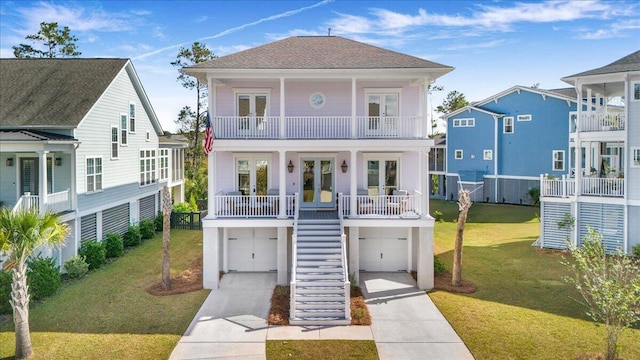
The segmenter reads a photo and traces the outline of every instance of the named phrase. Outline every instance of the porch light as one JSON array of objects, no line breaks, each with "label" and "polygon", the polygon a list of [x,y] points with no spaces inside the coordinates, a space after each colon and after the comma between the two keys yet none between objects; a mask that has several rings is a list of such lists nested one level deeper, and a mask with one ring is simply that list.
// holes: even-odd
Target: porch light
[{"label": "porch light", "polygon": [[343,160],[343,163],[341,165],[341,169],[343,173],[346,173],[348,169],[348,165],[346,164],[346,160]]},{"label": "porch light", "polygon": [[60,158],[55,158],[55,166],[61,166],[62,162],[62,159]]},{"label": "porch light", "polygon": [[294,165],[290,159],[288,166],[287,164],[288,173],[292,173],[294,169]]},{"label": "porch light", "polygon": [[14,160],[13,158],[7,158],[6,161],[6,166],[10,167],[13,166]]}]

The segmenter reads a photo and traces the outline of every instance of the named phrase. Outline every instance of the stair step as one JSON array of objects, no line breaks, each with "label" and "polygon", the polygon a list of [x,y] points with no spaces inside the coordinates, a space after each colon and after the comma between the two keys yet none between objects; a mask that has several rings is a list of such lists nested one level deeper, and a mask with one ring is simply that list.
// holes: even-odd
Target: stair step
[{"label": "stair step", "polygon": [[299,242],[308,241],[319,241],[336,242],[340,243],[341,241],[341,236],[334,236],[312,235],[302,235],[304,236],[299,235],[297,238],[298,243]]},{"label": "stair step", "polygon": [[343,274],[341,273],[297,273],[296,276],[296,280],[339,280],[343,279]]},{"label": "stair step", "polygon": [[318,261],[323,260],[321,261],[330,260],[341,260],[342,256],[341,252],[339,253],[325,253],[321,254],[315,253],[317,254],[311,253],[302,253],[298,252],[297,256],[299,261],[300,260]]},{"label": "stair step", "polygon": [[313,296],[325,295],[328,296],[343,296],[344,292],[344,288],[341,286],[306,286],[302,287],[296,287],[296,295]]},{"label": "stair step", "polygon": [[343,274],[344,270],[341,266],[339,267],[297,267],[296,269],[296,273],[338,273]]},{"label": "stair step", "polygon": [[289,320],[289,324],[295,326],[338,326],[349,325],[351,324],[351,320],[343,318],[329,317],[306,317],[304,318],[292,318]]},{"label": "stair step", "polygon": [[297,247],[300,248],[320,247],[327,248],[341,248],[341,244],[338,242],[329,242],[315,241],[313,242],[310,241],[306,242],[298,242]]},{"label": "stair step", "polygon": [[341,257],[341,248],[307,248],[303,247],[297,249],[298,255],[303,254],[340,254],[340,259]]},{"label": "stair step", "polygon": [[340,310],[336,309],[322,309],[320,310],[307,309],[303,310],[295,310],[295,318],[316,317],[325,317],[344,318],[344,309]]},{"label": "stair step", "polygon": [[340,310],[344,311],[345,306],[345,302],[302,302],[296,301],[296,309],[303,310],[301,311],[314,310],[318,311],[325,310]]},{"label": "stair step", "polygon": [[342,266],[342,262],[338,259],[321,259],[301,260],[299,259],[297,263],[299,267],[306,267],[317,266],[321,267],[336,266]]},{"label": "stair step", "polygon": [[334,279],[328,280],[320,280],[316,279],[312,280],[305,279],[297,282],[298,288],[303,287],[336,287],[344,290],[344,285],[343,281]]},{"label": "stair step", "polygon": [[344,303],[344,292],[341,291],[340,293],[301,293],[297,292],[296,295],[297,295],[296,299],[301,302],[326,301],[340,301]]}]

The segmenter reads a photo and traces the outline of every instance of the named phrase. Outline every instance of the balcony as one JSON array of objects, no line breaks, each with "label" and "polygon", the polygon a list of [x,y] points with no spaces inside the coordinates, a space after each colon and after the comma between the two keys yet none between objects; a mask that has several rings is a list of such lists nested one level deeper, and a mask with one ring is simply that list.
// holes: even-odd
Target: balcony
[{"label": "balcony", "polygon": [[423,138],[421,123],[423,118],[419,116],[398,117],[338,116],[324,116],[320,117],[304,116],[282,117],[277,116],[263,117],[251,117],[219,116],[212,119],[215,138],[220,139],[348,139]]},{"label": "balcony", "polygon": [[[580,179],[580,195],[587,196],[620,197],[624,197],[624,178],[584,177]],[[543,175],[541,178],[541,197],[555,197],[566,198],[576,195],[576,179],[563,176],[560,178],[550,178]]]},{"label": "balcony", "polygon": [[[590,132],[613,131],[620,131],[625,129],[626,118],[624,113],[589,112],[583,112],[577,125],[580,132]],[[575,132],[577,127],[573,123],[571,127],[571,132]]]},{"label": "balcony", "polygon": [[67,190],[55,193],[47,194],[46,202],[42,204],[40,195],[31,195],[30,193],[26,193],[19,198],[13,209],[14,212],[30,209],[34,208],[41,212],[49,211],[55,213],[59,213],[71,210],[71,202],[70,191],[68,188]]}]

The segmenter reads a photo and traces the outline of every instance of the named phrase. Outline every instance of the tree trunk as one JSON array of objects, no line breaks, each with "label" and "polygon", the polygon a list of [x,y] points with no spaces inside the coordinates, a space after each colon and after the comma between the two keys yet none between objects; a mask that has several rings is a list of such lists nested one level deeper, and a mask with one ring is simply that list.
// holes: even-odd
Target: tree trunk
[{"label": "tree trunk", "polygon": [[452,285],[457,287],[462,285],[462,273],[461,264],[462,260],[463,240],[464,229],[466,222],[468,211],[472,204],[470,200],[470,192],[467,190],[461,190],[459,193],[458,206],[459,204],[459,215],[457,223],[457,228],[454,252],[452,275]]},{"label": "tree trunk", "polygon": [[163,189],[163,248],[162,271],[162,279],[164,290],[171,290],[170,267],[170,217],[172,208],[170,191],[166,185]]},{"label": "tree trunk", "polygon": [[13,313],[15,329],[15,355],[16,359],[21,359],[30,357],[33,353],[30,336],[29,321],[29,303],[30,297],[28,292],[26,270],[26,264],[25,259],[19,259],[12,273],[13,278],[12,280],[11,303],[13,309]]}]

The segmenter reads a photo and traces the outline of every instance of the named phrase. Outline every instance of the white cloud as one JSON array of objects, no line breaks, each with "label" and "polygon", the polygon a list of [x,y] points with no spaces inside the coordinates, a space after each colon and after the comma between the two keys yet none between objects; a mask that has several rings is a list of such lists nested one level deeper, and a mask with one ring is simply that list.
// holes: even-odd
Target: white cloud
[{"label": "white cloud", "polygon": [[204,15],[198,17],[193,21],[196,23],[201,23],[206,21],[210,18],[208,16]]},{"label": "white cloud", "polygon": [[157,26],[152,29],[152,31],[151,36],[155,38],[161,39],[165,39],[166,37],[166,36],[163,31],[164,31],[165,27],[159,26]]},{"label": "white cloud", "polygon": [[504,44],[506,40],[502,39],[503,40],[495,40],[484,42],[476,42],[468,44],[453,45],[443,48],[443,50],[450,51],[454,51],[467,50],[476,49],[493,48]]},{"label": "white cloud", "polygon": [[14,57],[12,48],[6,48],[2,47],[1,49],[0,47],[0,58],[12,58]]},{"label": "white cloud", "polygon": [[640,29],[640,19],[634,19],[630,20],[627,20],[615,22],[611,24],[608,28],[603,28],[593,31],[588,30],[583,28],[579,30],[580,34],[577,37],[581,39],[592,40],[611,39],[610,38],[626,37],[625,32],[628,30],[635,30]]}]

